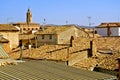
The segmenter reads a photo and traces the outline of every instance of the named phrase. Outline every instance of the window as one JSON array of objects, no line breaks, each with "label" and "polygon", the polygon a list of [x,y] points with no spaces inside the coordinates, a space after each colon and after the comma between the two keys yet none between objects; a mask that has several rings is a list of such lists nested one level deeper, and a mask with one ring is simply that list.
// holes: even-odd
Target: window
[{"label": "window", "polygon": [[49,35],[49,39],[52,39],[52,35]]},{"label": "window", "polygon": [[44,35],[42,35],[42,39],[44,39]]},{"label": "window", "polygon": [[26,28],[23,28],[23,30],[26,30]]}]

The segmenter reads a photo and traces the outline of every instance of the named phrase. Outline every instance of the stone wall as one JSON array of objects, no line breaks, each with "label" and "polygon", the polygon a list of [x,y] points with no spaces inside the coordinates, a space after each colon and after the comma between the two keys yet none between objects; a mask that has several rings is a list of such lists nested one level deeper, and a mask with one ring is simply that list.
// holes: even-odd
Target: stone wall
[{"label": "stone wall", "polygon": [[75,28],[71,28],[63,32],[61,32],[58,36],[58,44],[63,44],[65,42],[70,40],[71,36],[76,36],[75,33]]},{"label": "stone wall", "polygon": [[90,43],[91,39],[87,37],[76,37],[73,41],[73,47],[70,47],[70,52],[69,65],[71,65],[71,66],[80,61],[89,57],[89,54],[91,54],[90,51],[91,51],[90,48]]},{"label": "stone wall", "polygon": [[62,44],[67,41],[70,41],[71,36],[78,37],[84,37],[82,38],[90,36],[88,34],[88,32],[87,34],[84,30],[74,27],[71,28],[59,34],[58,43],[58,44]]},{"label": "stone wall", "polygon": [[88,56],[88,51],[86,50],[80,50],[77,52],[76,50],[76,53],[72,54],[71,55],[69,59],[69,65],[71,66],[80,61],[87,58]]}]

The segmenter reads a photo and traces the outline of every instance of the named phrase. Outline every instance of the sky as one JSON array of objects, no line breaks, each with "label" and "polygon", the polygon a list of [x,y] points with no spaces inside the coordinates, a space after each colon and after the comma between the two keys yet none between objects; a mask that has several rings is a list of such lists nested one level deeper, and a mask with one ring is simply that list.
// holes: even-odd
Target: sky
[{"label": "sky", "polygon": [[33,22],[42,24],[44,23],[44,19],[46,20],[45,23],[48,24],[64,25],[67,24],[75,24],[87,26],[88,26],[90,22],[92,27],[98,25],[103,22],[120,22],[120,0],[0,0],[0,23],[8,23],[21,22],[25,22],[26,20],[26,13],[29,7],[32,13]]}]

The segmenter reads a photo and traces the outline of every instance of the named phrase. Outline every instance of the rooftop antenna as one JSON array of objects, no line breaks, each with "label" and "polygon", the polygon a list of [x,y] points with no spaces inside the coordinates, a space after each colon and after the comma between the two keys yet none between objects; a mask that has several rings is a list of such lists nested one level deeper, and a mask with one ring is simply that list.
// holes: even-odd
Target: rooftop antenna
[{"label": "rooftop antenna", "polygon": [[[88,16],[89,26],[90,28],[91,26],[92,25],[95,23],[91,23],[91,16]],[[95,36],[95,28],[93,26],[93,39]]]},{"label": "rooftop antenna", "polygon": [[44,17],[43,22],[42,30],[44,30],[44,27],[46,23],[46,19]]},{"label": "rooftop antenna", "polygon": [[66,25],[68,25],[68,21],[66,19]]},{"label": "rooftop antenna", "polygon": [[89,28],[91,25],[91,16],[88,16]]},{"label": "rooftop antenna", "polygon": [[93,17],[89,16],[88,17],[89,27],[91,27],[94,23],[91,22],[91,18]]},{"label": "rooftop antenna", "polygon": [[46,24],[46,19],[44,18],[43,26],[44,25]]}]

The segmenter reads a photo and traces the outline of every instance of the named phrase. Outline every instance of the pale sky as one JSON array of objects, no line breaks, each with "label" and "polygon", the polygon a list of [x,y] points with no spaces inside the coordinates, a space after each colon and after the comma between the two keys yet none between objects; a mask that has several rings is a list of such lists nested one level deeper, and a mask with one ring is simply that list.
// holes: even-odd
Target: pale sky
[{"label": "pale sky", "polygon": [[90,22],[93,23],[93,27],[94,25],[98,25],[102,22],[120,22],[120,0],[0,0],[0,23],[4,23],[19,22],[25,22],[26,20],[26,13],[28,8],[32,11],[33,18],[33,22],[34,22],[38,23],[43,24],[44,17],[46,20],[46,24],[53,24],[62,25],[66,24],[66,21],[68,21],[68,24],[76,24],[81,25],[88,26],[89,21],[88,19],[89,15],[91,18]]}]

